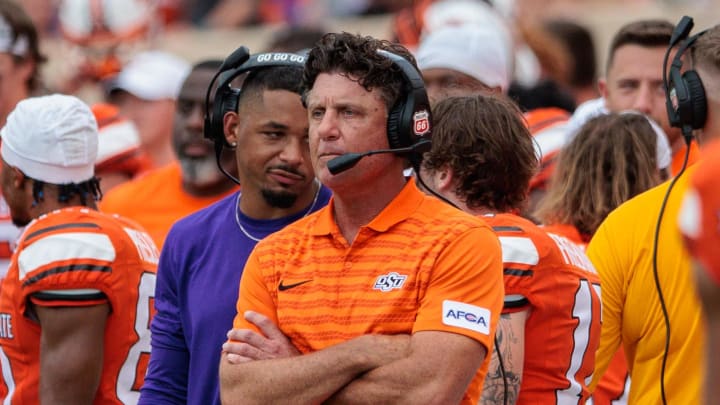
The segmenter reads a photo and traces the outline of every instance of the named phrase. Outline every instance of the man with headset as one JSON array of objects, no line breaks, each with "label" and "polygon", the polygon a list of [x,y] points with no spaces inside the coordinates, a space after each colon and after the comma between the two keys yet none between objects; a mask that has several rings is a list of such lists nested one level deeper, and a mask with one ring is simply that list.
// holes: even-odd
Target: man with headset
[{"label": "man with headset", "polygon": [[[603,325],[600,345],[596,357],[596,370],[591,387],[595,385],[605,370],[612,354],[622,344],[626,352],[632,380],[628,403],[700,403],[702,376],[701,365],[704,352],[704,325],[699,303],[692,283],[691,260],[683,248],[676,221],[682,197],[688,186],[688,177],[695,170],[692,166],[685,174],[683,169],[677,177],[628,201],[611,213],[596,232],[588,247],[588,254],[601,276],[603,305]],[[720,25],[687,39],[692,23],[692,19],[684,18],[674,30],[668,54],[680,43],[666,79],[668,97],[666,101],[669,123],[680,128],[689,141],[694,129],[699,129],[696,139],[701,145],[709,139],[720,136],[720,99]]]},{"label": "man with headset", "polygon": [[[578,106],[568,125],[568,132],[576,132],[582,124],[590,118],[608,111],[615,112],[630,110],[641,112],[656,121],[664,132],[672,152],[672,161],[669,175],[675,175],[681,167],[687,147],[683,140],[679,129],[670,125],[665,109],[665,92],[663,88],[662,63],[667,46],[671,38],[673,27],[669,21],[659,19],[636,20],[622,26],[612,38],[608,55],[605,76],[598,79],[598,86],[602,97],[588,101]],[[696,145],[690,145],[690,164],[698,159]]]},{"label": "man with headset", "polygon": [[[244,47],[229,57],[220,69],[225,71],[214,99],[213,115],[206,110],[207,89],[214,90],[212,76],[217,69],[203,69],[192,87],[196,97],[179,101],[179,108],[188,112],[203,127],[202,113],[206,115],[205,134],[215,142],[217,164],[232,179],[242,184],[242,189],[175,223],[169,233],[160,260],[155,303],[157,314],[152,323],[152,350],[146,379],[140,397],[140,404],[219,404],[218,373],[221,346],[236,312],[237,288],[245,261],[257,242],[269,234],[325,205],[331,194],[316,181],[310,162],[307,141],[307,117],[300,98],[300,85],[303,60],[301,56],[286,53],[249,55]],[[221,149],[225,146],[233,148],[239,180],[232,177],[221,163]],[[241,93],[229,87],[233,79],[246,74]]]},{"label": "man with headset", "polygon": [[419,73],[409,52],[400,45],[347,33],[326,34],[310,52],[303,77],[308,112],[311,159],[319,180],[334,192],[328,206],[259,242],[243,271],[234,326],[220,364],[221,394],[224,403],[354,403],[423,403],[428,402],[476,404],[489,362],[495,328],[503,302],[502,257],[498,241],[488,224],[419,191],[414,181],[402,175],[408,159],[399,152],[411,152],[410,161],[417,163],[415,152],[426,146],[430,128],[429,105]]},{"label": "man with headset", "polygon": [[[720,110],[720,101],[717,84],[720,76],[719,61],[717,56],[720,52],[720,42],[715,41],[711,49],[715,54],[715,69],[708,72],[707,67],[697,66],[696,69],[702,77],[703,85],[707,98],[707,122],[703,129],[703,138],[709,138],[711,134],[714,141],[703,150],[703,160],[690,178],[690,186],[683,202],[679,220],[679,225],[687,248],[693,258],[695,281],[707,324],[707,347],[705,362],[705,370],[704,399],[706,404],[714,403],[720,396],[720,384],[716,384],[720,376],[720,251],[718,247],[720,243],[720,171],[720,127],[715,118]],[[706,34],[709,40],[719,30],[716,26]],[[714,80],[707,78],[708,73],[714,75]]]}]

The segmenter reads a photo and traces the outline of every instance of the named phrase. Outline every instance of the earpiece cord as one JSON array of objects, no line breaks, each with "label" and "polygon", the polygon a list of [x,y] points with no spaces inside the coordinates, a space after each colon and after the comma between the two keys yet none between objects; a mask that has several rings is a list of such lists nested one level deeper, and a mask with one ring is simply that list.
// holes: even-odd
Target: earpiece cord
[{"label": "earpiece cord", "polygon": [[460,209],[458,206],[448,199],[440,194],[432,188],[427,185],[422,178],[420,171],[420,167],[421,159],[411,158],[412,167],[415,173],[415,176],[418,181],[423,187],[425,189],[429,192],[434,196],[455,208]]},{"label": "earpiece cord", "polygon": [[670,182],[666,193],[662,202],[656,226],[653,244],[652,263],[654,280],[664,319],[666,335],[663,357],[662,362],[660,379],[662,404],[667,405],[665,386],[665,373],[667,361],[669,353],[669,349],[671,334],[671,328],[669,316],[665,300],[662,291],[659,278],[657,261],[658,257],[658,249],[660,229],[663,217],[671,192],[677,181],[685,172],[689,158],[690,148],[691,144],[689,142],[686,149],[683,163],[681,169],[678,173]]},{"label": "earpiece cord", "polygon": [[238,185],[240,185],[240,180],[235,177],[226,170],[221,163],[221,157],[222,151],[224,147],[221,142],[215,142],[214,146],[216,158],[216,162],[219,169],[225,176]]}]

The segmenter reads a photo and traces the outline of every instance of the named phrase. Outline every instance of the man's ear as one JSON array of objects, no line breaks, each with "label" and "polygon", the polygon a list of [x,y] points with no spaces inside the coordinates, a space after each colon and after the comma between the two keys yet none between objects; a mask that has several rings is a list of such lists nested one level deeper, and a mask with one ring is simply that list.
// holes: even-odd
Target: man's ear
[{"label": "man's ear", "polygon": [[432,172],[428,171],[422,173],[431,177],[429,180],[432,187],[434,191],[441,194],[445,194],[452,191],[452,171],[446,166]]},{"label": "man's ear", "polygon": [[448,167],[446,166],[434,173],[434,183],[440,192],[445,192],[452,191],[453,183],[453,171]]},{"label": "man's ear", "polygon": [[598,79],[597,86],[598,90],[600,94],[603,98],[607,99],[607,82],[606,78],[602,77]]},{"label": "man's ear", "polygon": [[12,170],[12,186],[18,189],[22,189],[25,185],[25,181],[27,178],[23,172],[21,171],[16,167],[10,167],[10,170]]},{"label": "man's ear", "polygon": [[237,131],[239,123],[239,117],[237,112],[230,111],[226,113],[223,117],[223,130],[226,141],[231,145],[236,146],[237,144]]},{"label": "man's ear", "polygon": [[36,70],[36,62],[28,58],[17,64],[17,68],[20,69],[22,80],[27,83],[31,79],[34,74]]}]

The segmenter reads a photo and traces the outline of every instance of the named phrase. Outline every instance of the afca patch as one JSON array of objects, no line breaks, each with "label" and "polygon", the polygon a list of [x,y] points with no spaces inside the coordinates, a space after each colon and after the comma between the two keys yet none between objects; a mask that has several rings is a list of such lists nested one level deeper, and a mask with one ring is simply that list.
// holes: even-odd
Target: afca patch
[{"label": "afca patch", "polygon": [[491,313],[488,309],[465,303],[449,300],[444,300],[442,309],[443,313],[443,324],[458,327],[475,331],[486,335],[490,335],[490,329]]}]

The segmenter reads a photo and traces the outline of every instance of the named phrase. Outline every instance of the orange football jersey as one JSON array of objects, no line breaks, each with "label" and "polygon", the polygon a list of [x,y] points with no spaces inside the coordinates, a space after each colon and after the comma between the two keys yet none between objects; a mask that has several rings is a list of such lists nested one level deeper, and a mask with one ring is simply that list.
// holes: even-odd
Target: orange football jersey
[{"label": "orange football jersey", "polygon": [[[625,353],[621,346],[614,356],[607,370],[602,377],[592,394],[592,400],[594,405],[617,405],[626,404],[629,391],[630,380]],[[573,225],[565,224],[554,224],[541,227],[546,232],[565,237],[585,250],[590,239],[588,235],[582,234]]]},{"label": "orange football jersey", "polygon": [[563,237],[545,232],[530,221],[512,214],[499,214],[483,217],[493,228],[498,235],[502,248],[506,300],[504,312],[508,313],[528,308],[529,313],[525,326],[525,354],[521,385],[517,404],[549,404],[584,403],[590,395],[587,385],[594,370],[595,353],[600,339],[601,323],[600,279],[581,247]]},{"label": "orange football jersey", "polygon": [[104,342],[104,363],[99,386],[94,400],[94,404],[128,404],[137,402],[149,357],[150,343],[149,325],[152,313],[158,252],[149,235],[129,221],[82,207],[61,209],[42,216],[28,225],[20,238],[0,294],[0,364],[3,370],[0,385],[0,396],[6,403],[37,404],[40,373],[40,339],[42,326],[31,316],[30,303],[41,306],[84,306],[107,302],[112,308],[107,320]]}]

